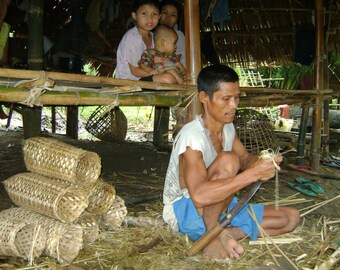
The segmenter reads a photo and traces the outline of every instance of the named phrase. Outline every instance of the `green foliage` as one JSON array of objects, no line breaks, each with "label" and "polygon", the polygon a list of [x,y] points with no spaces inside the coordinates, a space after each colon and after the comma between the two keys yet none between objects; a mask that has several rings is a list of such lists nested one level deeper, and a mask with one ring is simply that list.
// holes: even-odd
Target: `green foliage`
[{"label": "green foliage", "polygon": [[94,67],[92,62],[90,62],[86,63],[83,67],[83,69],[86,75],[97,76],[99,75],[99,67],[96,68]]},{"label": "green foliage", "polygon": [[[129,121],[143,122],[153,120],[153,107],[149,106],[132,107],[126,106],[121,106],[120,108],[123,112]],[[92,113],[96,110],[97,106],[81,106],[83,107],[79,107],[79,115],[85,120],[89,119]]]},{"label": "green foliage", "polygon": [[283,78],[283,80],[278,80],[273,82],[273,84],[275,88],[284,89],[298,89],[301,78],[302,78],[307,75],[311,75],[312,76],[314,68],[314,63],[309,66],[302,65],[297,63],[293,63],[292,65],[279,67],[278,69],[274,70],[273,69],[273,73],[272,77],[275,78]]},{"label": "green foliage", "polygon": [[334,69],[340,69],[340,52],[333,51],[330,55],[329,60],[329,66],[333,68]]}]

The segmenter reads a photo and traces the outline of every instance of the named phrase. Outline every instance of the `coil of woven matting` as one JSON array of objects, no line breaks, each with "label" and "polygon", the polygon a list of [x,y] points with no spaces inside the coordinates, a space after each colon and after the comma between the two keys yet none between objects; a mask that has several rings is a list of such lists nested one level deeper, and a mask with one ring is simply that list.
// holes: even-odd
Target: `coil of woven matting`
[{"label": "coil of woven matting", "polygon": [[72,222],[78,218],[88,205],[88,196],[83,189],[72,185],[68,182],[63,181],[33,173],[28,172],[22,173],[13,176],[3,182],[6,190],[11,199],[16,205],[25,207],[40,213],[59,220],[63,222]]},{"label": "coil of woven matting", "polygon": [[72,182],[74,184],[87,186],[92,184],[98,179],[101,172],[101,160],[97,153],[92,152],[66,144],[55,139],[40,137],[34,137],[29,139],[25,140],[23,148],[24,159],[27,170],[46,176],[50,176]]},{"label": "coil of woven matting", "polygon": [[35,222],[42,226],[45,230],[47,234],[45,253],[49,256],[56,259],[61,263],[71,263],[78,255],[83,243],[83,232],[81,226],[75,224],[69,223],[67,224],[25,208],[21,207],[15,207],[2,211],[6,214],[10,215],[19,219],[23,221]]},{"label": "coil of woven matting", "polygon": [[107,228],[113,229],[117,228],[121,226],[128,212],[124,201],[121,197],[117,196],[116,197],[112,205],[108,211],[102,215],[101,219],[100,226],[104,228],[109,227]]},{"label": "coil of woven matting", "polygon": [[84,243],[91,243],[97,240],[99,236],[99,228],[98,219],[95,215],[88,212],[85,212],[77,219],[76,224],[77,224],[81,226],[83,230],[83,239]]},{"label": "coil of woven matting", "polygon": [[113,186],[99,178],[97,182],[94,185],[89,192],[89,204],[87,208],[86,207],[86,211],[99,215],[104,213],[108,211],[112,205],[116,197],[116,192]]},{"label": "coil of woven matting", "polygon": [[0,255],[8,256],[21,257],[32,261],[34,257],[35,258],[40,256],[46,245],[46,231],[36,221],[32,222],[26,220],[22,220],[14,216],[9,212],[2,211],[0,214]]}]

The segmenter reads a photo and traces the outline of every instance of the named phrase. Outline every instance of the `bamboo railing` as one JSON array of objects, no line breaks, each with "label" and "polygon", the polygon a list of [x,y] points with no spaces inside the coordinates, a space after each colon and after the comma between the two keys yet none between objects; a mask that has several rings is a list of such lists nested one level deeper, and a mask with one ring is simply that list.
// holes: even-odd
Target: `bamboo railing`
[{"label": "bamboo railing", "polygon": [[[29,89],[22,87],[14,87],[15,84],[28,85],[35,79],[38,81],[42,74],[55,84],[47,90],[42,92],[38,99],[38,105],[74,105],[78,106],[97,105],[109,105],[118,100],[120,106],[159,106],[163,107],[182,106],[186,106],[195,95],[197,89],[197,85],[176,85],[118,79],[98,76],[90,76],[78,74],[9,69],[0,69],[0,102],[21,103],[28,99],[31,94]],[[293,104],[308,103],[312,102],[319,93],[317,90],[288,90],[267,88],[241,87],[242,95],[240,101],[240,107],[261,107],[278,105],[283,104]],[[328,89],[323,91],[324,98],[328,97],[332,94],[332,90]],[[22,82],[19,80],[31,80]]]}]

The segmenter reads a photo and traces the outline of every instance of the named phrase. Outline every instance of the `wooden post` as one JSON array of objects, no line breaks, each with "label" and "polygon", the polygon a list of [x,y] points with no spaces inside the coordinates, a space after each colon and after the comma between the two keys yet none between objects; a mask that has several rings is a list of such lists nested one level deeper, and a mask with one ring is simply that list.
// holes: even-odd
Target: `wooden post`
[{"label": "wooden post", "polygon": [[[29,0],[28,19],[28,69],[33,70],[43,70],[43,6],[44,0]],[[41,129],[41,109],[37,107],[33,109],[29,107],[23,107],[22,112],[23,121],[24,129],[24,138],[28,138],[40,135]]]},{"label": "wooden post", "polygon": [[51,128],[52,134],[55,134],[56,132],[56,106],[51,106]]},{"label": "wooden post", "polygon": [[40,107],[32,107],[34,108],[27,107],[23,107],[22,112],[23,122],[23,126],[24,138],[29,138],[39,136],[41,135],[41,111],[42,111]]},{"label": "wooden post", "polygon": [[315,0],[316,9],[315,7],[316,29],[315,69],[315,87],[318,92],[313,109],[312,135],[311,154],[311,166],[315,171],[319,171],[320,160],[321,144],[322,112],[323,98],[323,94],[322,90],[324,89],[323,77],[324,54],[324,21],[323,4],[323,0]]},{"label": "wooden post", "polygon": [[[331,98],[330,98],[325,97],[324,100],[323,109],[324,107],[323,114],[323,134],[325,134],[325,144],[324,153],[327,158],[329,154],[330,128],[330,108]],[[327,44],[327,38],[324,43],[325,49],[324,48],[325,54],[325,61],[323,66],[324,72],[324,89],[330,89],[329,80],[328,57],[327,51],[328,53]],[[329,29],[327,28],[326,32]]]},{"label": "wooden post", "polygon": [[153,144],[158,147],[166,147],[168,142],[169,125],[169,121],[170,111],[169,107],[160,107],[156,106],[155,109],[154,121],[153,140]]},{"label": "wooden post", "polygon": [[[197,84],[197,76],[201,68],[201,58],[200,35],[200,19],[199,4],[199,0],[184,0],[185,30],[186,48],[187,78],[188,84]],[[185,122],[191,121],[197,114],[201,113],[202,109],[200,102],[197,99],[197,97],[195,97],[192,103],[187,108],[187,113],[185,118]]]},{"label": "wooden post", "polygon": [[297,144],[297,148],[296,163],[297,165],[301,165],[302,164],[305,157],[305,151],[304,153],[305,148],[306,138],[307,128],[309,117],[309,108],[304,104],[302,104],[302,110],[300,122],[299,132]]},{"label": "wooden post", "polygon": [[66,130],[66,134],[70,137],[74,139],[78,139],[78,106],[67,106],[67,117]]}]

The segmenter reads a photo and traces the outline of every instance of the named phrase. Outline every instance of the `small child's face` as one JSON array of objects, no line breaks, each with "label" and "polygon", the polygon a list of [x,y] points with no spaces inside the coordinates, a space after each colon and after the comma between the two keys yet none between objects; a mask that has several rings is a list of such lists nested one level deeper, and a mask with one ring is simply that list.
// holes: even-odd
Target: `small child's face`
[{"label": "small child's face", "polygon": [[141,6],[140,6],[138,10],[137,11],[132,13],[132,16],[136,22],[136,26],[141,30],[150,31],[154,29],[157,25],[160,18],[160,13],[158,8],[153,5],[146,4]]},{"label": "small child's face", "polygon": [[174,53],[176,50],[177,38],[178,40],[177,35],[171,35],[173,34],[169,35],[165,40],[164,45],[164,51],[168,53]]}]

